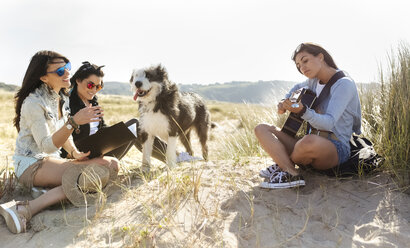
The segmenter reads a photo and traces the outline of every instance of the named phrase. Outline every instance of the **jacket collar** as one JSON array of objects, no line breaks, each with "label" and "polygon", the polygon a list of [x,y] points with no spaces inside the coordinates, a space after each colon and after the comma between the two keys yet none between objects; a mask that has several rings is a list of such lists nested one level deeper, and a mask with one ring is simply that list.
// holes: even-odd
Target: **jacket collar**
[{"label": "jacket collar", "polygon": [[44,96],[45,96],[51,100],[52,101],[58,101],[60,98],[60,94],[58,94],[50,87],[44,83],[42,83],[36,91],[39,95]]}]

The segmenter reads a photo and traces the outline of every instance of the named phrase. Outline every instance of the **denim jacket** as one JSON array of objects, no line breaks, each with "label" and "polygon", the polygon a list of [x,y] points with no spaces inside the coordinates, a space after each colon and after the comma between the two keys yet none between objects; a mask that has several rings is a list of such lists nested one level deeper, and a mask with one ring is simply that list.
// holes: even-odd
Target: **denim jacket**
[{"label": "denim jacket", "polygon": [[[16,142],[15,153],[13,157],[15,172],[19,178],[27,168],[34,163],[46,157],[53,157],[60,158],[59,148],[55,146],[52,140],[52,135],[63,126],[67,119],[70,112],[68,97],[62,94],[58,94],[47,86],[46,84],[43,84],[33,92],[24,100],[21,108],[20,123],[20,130]],[[62,118],[58,120],[58,102],[61,96],[62,114]]]}]

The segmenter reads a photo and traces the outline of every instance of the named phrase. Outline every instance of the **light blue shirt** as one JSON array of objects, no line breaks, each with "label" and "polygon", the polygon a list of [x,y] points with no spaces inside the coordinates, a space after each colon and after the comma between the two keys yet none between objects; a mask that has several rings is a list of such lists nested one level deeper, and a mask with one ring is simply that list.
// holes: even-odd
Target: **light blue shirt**
[{"label": "light blue shirt", "polygon": [[[351,78],[346,76],[336,81],[331,88],[329,95],[320,105],[317,113],[312,109],[307,108],[305,113],[302,115],[302,119],[307,120],[315,129],[329,131],[333,132],[340,141],[345,145],[350,148],[349,141],[353,132],[357,134],[361,134],[361,107],[357,88],[355,83]],[[315,92],[320,79],[315,78],[313,79],[309,79],[294,86],[284,98],[289,98],[293,92],[301,88],[307,88]]]}]

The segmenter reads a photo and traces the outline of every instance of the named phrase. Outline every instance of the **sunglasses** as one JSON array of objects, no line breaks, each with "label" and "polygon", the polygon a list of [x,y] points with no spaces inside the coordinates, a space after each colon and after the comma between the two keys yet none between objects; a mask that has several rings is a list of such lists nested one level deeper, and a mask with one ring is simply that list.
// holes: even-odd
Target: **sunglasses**
[{"label": "sunglasses", "polygon": [[101,90],[102,88],[103,90],[103,86],[101,84],[97,85],[94,83],[90,81],[90,82],[87,83],[87,88],[90,89],[94,89],[92,88],[96,87],[96,90],[97,92]]},{"label": "sunglasses", "polygon": [[63,66],[54,71],[48,72],[46,73],[56,73],[59,77],[60,75],[60,77],[64,75],[66,68],[69,72],[71,69],[71,64],[72,63],[68,62]]}]

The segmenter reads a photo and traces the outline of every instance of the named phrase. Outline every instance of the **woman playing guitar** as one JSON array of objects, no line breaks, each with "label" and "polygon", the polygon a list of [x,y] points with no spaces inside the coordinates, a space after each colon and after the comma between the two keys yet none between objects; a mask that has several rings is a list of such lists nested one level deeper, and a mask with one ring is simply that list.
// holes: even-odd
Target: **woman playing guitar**
[{"label": "woman playing guitar", "polygon": [[[292,58],[299,72],[307,77],[306,81],[294,86],[278,105],[278,113],[283,115],[286,111],[290,111],[309,123],[308,134],[299,139],[282,131],[274,125],[260,124],[255,127],[255,134],[263,149],[271,156],[275,163],[260,172],[260,176],[267,179],[259,185],[264,188],[287,188],[305,185],[305,181],[294,165],[305,166],[310,165],[314,168],[320,170],[326,170],[337,167],[348,159],[350,155],[349,139],[354,131],[357,135],[361,133],[361,111],[359,97],[355,83],[351,78],[346,76],[338,68],[329,53],[319,45],[311,43],[301,43],[294,52]],[[301,103],[296,105],[289,99],[293,93],[301,88],[307,88],[314,92],[321,101],[314,109]]]}]

